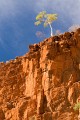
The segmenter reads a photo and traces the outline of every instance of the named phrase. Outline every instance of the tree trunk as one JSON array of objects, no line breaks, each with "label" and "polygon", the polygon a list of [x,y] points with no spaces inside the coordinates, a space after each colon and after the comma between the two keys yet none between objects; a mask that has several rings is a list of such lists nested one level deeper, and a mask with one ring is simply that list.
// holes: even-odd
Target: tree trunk
[{"label": "tree trunk", "polygon": [[51,24],[49,22],[49,24],[51,31],[51,36],[53,36],[53,30]]}]

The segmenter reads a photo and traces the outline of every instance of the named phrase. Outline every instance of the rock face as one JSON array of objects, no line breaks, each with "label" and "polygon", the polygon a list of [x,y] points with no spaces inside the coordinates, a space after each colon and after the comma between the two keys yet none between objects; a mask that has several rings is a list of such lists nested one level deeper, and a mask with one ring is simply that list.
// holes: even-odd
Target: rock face
[{"label": "rock face", "polygon": [[47,39],[46,39],[38,44],[31,45],[29,46],[30,50],[28,53],[21,57],[18,57],[14,60],[4,63],[0,63],[0,120],[78,120],[78,113],[73,110],[74,103],[75,104],[80,96],[80,29],[78,29],[75,33],[71,32],[71,33],[67,32],[61,35],[52,37]]}]

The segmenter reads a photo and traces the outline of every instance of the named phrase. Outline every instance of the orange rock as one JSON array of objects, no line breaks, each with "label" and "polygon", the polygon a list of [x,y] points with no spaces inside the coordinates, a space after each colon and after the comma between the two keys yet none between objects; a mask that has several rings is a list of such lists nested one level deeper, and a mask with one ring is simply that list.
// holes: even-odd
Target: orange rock
[{"label": "orange rock", "polygon": [[24,56],[18,57],[14,60],[7,61],[6,63],[0,63],[0,120],[34,120],[77,120],[78,118],[78,114],[73,111],[73,107],[80,95],[80,29],[78,29],[75,33],[71,33],[67,32],[61,35],[48,38],[38,44],[30,45],[29,47],[30,51],[26,54]]}]

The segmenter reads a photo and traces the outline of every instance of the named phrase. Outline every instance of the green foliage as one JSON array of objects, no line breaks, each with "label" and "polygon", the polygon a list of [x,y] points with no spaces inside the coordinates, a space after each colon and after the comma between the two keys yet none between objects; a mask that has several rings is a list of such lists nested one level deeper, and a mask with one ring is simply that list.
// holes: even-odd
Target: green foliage
[{"label": "green foliage", "polygon": [[38,21],[34,23],[36,24],[34,25],[37,25],[42,24],[40,23],[42,22]]},{"label": "green foliage", "polygon": [[53,32],[51,24],[53,24],[51,23],[57,19],[57,14],[47,14],[46,11],[43,11],[41,12],[36,16],[36,20],[35,25],[38,25],[42,23],[43,22],[44,27],[48,26],[48,24],[51,30],[51,36],[53,36]]},{"label": "green foliage", "polygon": [[51,24],[54,20],[58,19],[57,18],[57,14],[48,14],[46,15],[47,21],[48,22]]},{"label": "green foliage", "polygon": [[44,11],[40,12],[36,17],[36,20],[42,21],[45,17],[46,13],[46,11]]},{"label": "green foliage", "polygon": [[75,111],[80,109],[80,102],[78,102],[78,104],[77,102],[73,108]]},{"label": "green foliage", "polygon": [[36,21],[37,20],[35,23],[35,25],[38,25],[42,23],[43,22],[44,23],[44,27],[46,27],[48,24],[52,24],[53,21],[57,19],[57,14],[47,14],[46,11],[44,11],[40,12],[36,17]]}]

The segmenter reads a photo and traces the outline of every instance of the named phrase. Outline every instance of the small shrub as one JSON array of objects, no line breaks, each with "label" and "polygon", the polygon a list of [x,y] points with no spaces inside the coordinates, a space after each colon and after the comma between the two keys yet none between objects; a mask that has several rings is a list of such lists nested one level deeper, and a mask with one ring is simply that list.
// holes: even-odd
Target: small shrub
[{"label": "small shrub", "polygon": [[74,111],[79,110],[80,108],[80,102],[76,103],[74,107],[73,106]]}]

